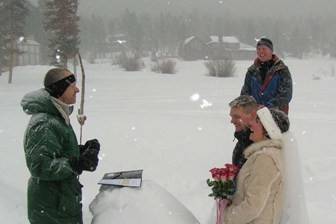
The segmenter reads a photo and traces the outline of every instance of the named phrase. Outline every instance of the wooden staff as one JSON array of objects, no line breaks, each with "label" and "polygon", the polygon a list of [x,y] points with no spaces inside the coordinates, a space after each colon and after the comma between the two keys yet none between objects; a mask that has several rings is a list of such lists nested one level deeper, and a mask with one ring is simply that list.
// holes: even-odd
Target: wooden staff
[{"label": "wooden staff", "polygon": [[80,108],[78,110],[79,119],[78,120],[80,121],[80,119],[84,119],[84,121],[82,122],[78,122],[80,123],[80,144],[82,144],[82,128],[84,124],[85,118],[83,118],[84,112],[85,93],[85,72],[81,56],[79,52],[78,51],[78,56],[80,64],[82,77],[81,84],[81,93]]}]

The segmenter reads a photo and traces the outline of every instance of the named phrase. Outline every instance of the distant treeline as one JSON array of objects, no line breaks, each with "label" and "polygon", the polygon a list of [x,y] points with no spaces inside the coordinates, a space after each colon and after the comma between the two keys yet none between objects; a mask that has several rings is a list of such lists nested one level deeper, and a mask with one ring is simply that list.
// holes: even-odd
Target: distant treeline
[{"label": "distant treeline", "polygon": [[[307,54],[314,53],[336,57],[336,15],[320,16],[308,16],[304,17],[294,16],[282,18],[268,17],[258,17],[254,18],[234,15],[228,11],[224,14],[219,16],[215,16],[211,14],[203,14],[196,10],[182,15],[175,15],[171,13],[157,13],[153,14],[145,13],[136,13],[127,9],[120,16],[108,19],[103,18],[99,15],[81,16],[79,21],[80,27],[80,37],[81,41],[80,48],[82,52],[87,53],[106,51],[106,43],[118,35],[123,34],[129,45],[135,51],[149,50],[170,51],[176,51],[177,47],[187,38],[191,36],[197,36],[202,39],[206,40],[210,35],[215,35],[236,36],[240,41],[255,46],[255,38],[266,36],[273,40],[276,52],[283,55],[288,55],[300,58]],[[40,34],[35,37],[38,42],[45,43],[43,32],[41,32],[41,16],[38,9],[29,16],[32,17],[27,24],[29,28],[25,33]]]}]

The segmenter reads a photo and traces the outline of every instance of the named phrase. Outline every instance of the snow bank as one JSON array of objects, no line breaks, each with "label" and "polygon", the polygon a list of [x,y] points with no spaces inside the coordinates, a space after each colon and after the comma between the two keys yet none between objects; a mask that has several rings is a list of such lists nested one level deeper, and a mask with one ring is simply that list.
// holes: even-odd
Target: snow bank
[{"label": "snow bank", "polygon": [[108,189],[99,191],[99,193],[90,205],[90,209],[93,215],[92,224],[109,224],[112,222],[118,224],[124,224],[141,223],[154,224],[158,223],[163,224],[198,224],[199,222],[191,212],[179,201],[171,194],[163,188],[154,182],[149,180],[144,180],[141,188],[130,188],[126,187],[120,188],[116,188],[112,187]]}]

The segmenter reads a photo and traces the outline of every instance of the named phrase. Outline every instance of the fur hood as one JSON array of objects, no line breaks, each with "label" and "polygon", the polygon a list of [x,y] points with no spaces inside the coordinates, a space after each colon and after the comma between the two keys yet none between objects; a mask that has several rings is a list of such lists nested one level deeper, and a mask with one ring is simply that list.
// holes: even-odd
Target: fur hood
[{"label": "fur hood", "polygon": [[279,150],[283,149],[282,148],[282,141],[280,140],[270,139],[266,139],[268,140],[259,141],[261,142],[256,142],[250,145],[244,152],[244,157],[247,159],[253,154],[257,152],[264,152],[267,148],[271,148]]}]

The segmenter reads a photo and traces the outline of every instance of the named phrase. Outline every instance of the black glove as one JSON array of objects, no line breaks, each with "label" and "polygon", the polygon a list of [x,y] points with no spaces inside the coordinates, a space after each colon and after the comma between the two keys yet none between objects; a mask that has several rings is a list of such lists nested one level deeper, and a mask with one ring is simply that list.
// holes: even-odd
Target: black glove
[{"label": "black glove", "polygon": [[90,171],[95,171],[98,164],[98,160],[99,162],[98,156],[100,149],[100,145],[97,139],[93,139],[86,142],[85,145],[79,145],[80,153],[80,155],[78,159],[74,157],[70,158],[69,161],[70,165],[72,168],[78,175],[82,173],[83,170]]},{"label": "black glove", "polygon": [[93,153],[97,154],[97,156],[100,150],[100,144],[98,140],[96,139],[91,139],[93,140],[89,140],[85,143],[84,148],[85,149],[90,149],[92,152]]},{"label": "black glove", "polygon": [[99,158],[98,160],[98,156],[100,149],[100,145],[97,139],[93,139],[86,142],[84,146],[80,145],[80,152],[79,163],[82,170],[93,171],[95,170],[98,164]]}]

